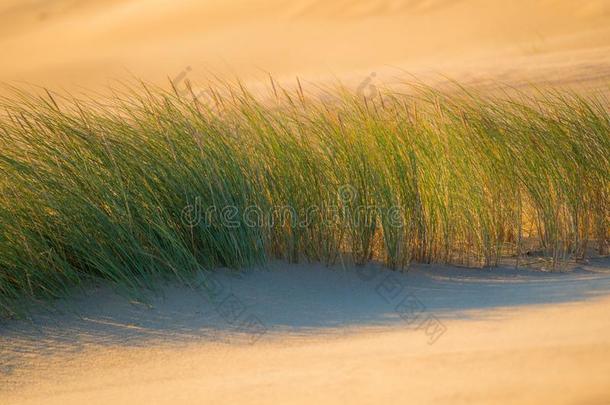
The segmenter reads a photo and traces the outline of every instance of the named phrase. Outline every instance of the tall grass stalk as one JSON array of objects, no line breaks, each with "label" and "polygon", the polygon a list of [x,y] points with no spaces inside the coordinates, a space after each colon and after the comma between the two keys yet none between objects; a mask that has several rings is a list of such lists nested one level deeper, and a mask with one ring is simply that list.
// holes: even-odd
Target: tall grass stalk
[{"label": "tall grass stalk", "polygon": [[[607,100],[601,95],[586,97],[573,93],[550,90],[491,97],[465,91],[442,92],[416,85],[405,95],[386,90],[369,98],[338,88],[330,99],[306,93],[300,83],[294,92],[273,83],[272,97],[256,97],[239,84],[223,84],[204,100],[145,86],[128,88],[103,101],[73,99],[46,94],[40,95],[17,91],[1,101],[0,134],[0,313],[15,316],[22,302],[62,296],[88,280],[106,279],[130,291],[153,287],[158,276],[188,280],[196,271],[221,266],[240,268],[275,258],[332,262],[349,257],[356,264],[379,259],[392,268],[403,268],[414,262],[493,266],[508,256],[519,266],[534,251],[554,266],[568,259],[581,259],[593,248],[607,255],[610,221],[610,117]],[[184,221],[185,212],[204,217],[194,222]]]}]

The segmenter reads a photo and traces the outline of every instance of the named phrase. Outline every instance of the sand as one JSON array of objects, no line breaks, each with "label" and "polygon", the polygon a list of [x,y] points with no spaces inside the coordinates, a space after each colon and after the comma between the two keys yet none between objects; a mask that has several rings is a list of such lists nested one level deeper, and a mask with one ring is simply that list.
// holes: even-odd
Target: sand
[{"label": "sand", "polygon": [[610,399],[610,316],[610,263],[607,258],[573,268],[569,272],[555,273],[508,268],[477,270],[419,265],[406,274],[391,272],[374,265],[363,268],[276,264],[267,269],[253,269],[238,277],[225,270],[214,276],[216,293],[210,299],[200,291],[177,286],[165,286],[162,295],[150,299],[147,306],[131,303],[103,286],[59,304],[67,313],[36,313],[30,321],[7,321],[0,328],[0,403],[19,404],[235,403],[254,404],[279,403],[377,403],[394,404],[415,403],[606,404]]},{"label": "sand", "polygon": [[[365,268],[275,264],[268,270],[254,269],[239,277],[222,270],[215,277],[217,289],[214,297],[182,286],[166,286],[144,303],[131,301],[102,285],[57,304],[61,312],[35,312],[29,321],[0,321],[0,404],[164,404],[371,403],[388,404],[423,403],[610,404],[610,262],[605,258],[558,273],[503,268],[492,271],[420,266],[405,274],[392,273],[373,265]],[[110,84],[136,77],[165,86],[170,79],[183,86],[185,79],[202,82],[213,74],[224,80],[238,76],[249,84],[266,78],[268,73],[290,85],[298,75],[307,89],[336,79],[357,87],[367,77],[372,84],[395,83],[416,77],[435,85],[446,80],[443,74],[474,86],[545,84],[607,89],[610,70],[610,0],[515,0],[508,2],[481,0],[294,0],[183,0],[4,0],[0,6],[0,83],[22,86],[34,84],[72,92],[102,91]]]},{"label": "sand", "polygon": [[351,0],[205,0],[93,0],[4,0],[0,6],[0,47],[2,54],[0,81],[13,84],[26,82],[71,91],[102,88],[115,80],[125,80],[133,76],[162,85],[186,72],[190,80],[203,81],[212,73],[226,79],[238,76],[246,82],[266,78],[266,71],[293,84],[296,75],[311,83],[334,78],[348,81],[351,76],[358,81],[375,71],[380,78],[404,80],[410,78],[405,72],[430,80],[441,73],[465,82],[498,81],[506,82],[547,81],[557,84],[592,82],[597,86],[607,83],[610,72],[610,4],[607,0],[515,0],[508,2],[493,2],[486,0]]}]

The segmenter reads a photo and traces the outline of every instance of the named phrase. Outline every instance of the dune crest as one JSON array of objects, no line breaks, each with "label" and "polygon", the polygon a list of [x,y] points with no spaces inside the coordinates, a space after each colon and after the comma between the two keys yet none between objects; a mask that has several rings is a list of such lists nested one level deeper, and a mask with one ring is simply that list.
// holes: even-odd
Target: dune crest
[{"label": "dune crest", "polygon": [[3,50],[3,63],[0,67],[0,81],[23,81],[55,87],[98,87],[107,83],[109,78],[122,79],[134,75],[150,81],[160,82],[190,66],[201,75],[211,71],[222,76],[255,76],[268,71],[280,77],[346,75],[394,66],[414,73],[433,70],[451,74],[470,70],[473,65],[500,77],[517,63],[521,72],[537,69],[541,66],[566,69],[588,63],[590,72],[598,72],[608,65],[607,49],[610,45],[610,29],[607,25],[610,1],[590,0],[576,3],[566,0],[513,1],[506,5],[480,0],[396,0],[392,1],[300,0],[289,4],[279,1],[216,1],[108,0],[91,2],[66,0],[22,2],[12,0],[0,7],[0,46]]}]

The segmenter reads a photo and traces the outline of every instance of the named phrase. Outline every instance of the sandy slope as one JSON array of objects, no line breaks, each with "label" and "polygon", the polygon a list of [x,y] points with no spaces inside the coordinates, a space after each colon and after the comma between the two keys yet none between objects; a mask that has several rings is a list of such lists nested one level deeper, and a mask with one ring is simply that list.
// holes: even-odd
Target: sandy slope
[{"label": "sandy slope", "polygon": [[575,306],[563,305],[555,308],[524,309],[522,314],[498,312],[493,315],[504,316],[503,320],[447,322],[448,335],[432,347],[421,341],[421,333],[406,331],[363,332],[338,338],[311,337],[260,342],[253,346],[194,344],[177,347],[157,344],[148,348],[108,349],[86,349],[77,356],[52,359],[42,373],[36,375],[33,385],[3,397],[7,404],[230,404],[339,404],[543,404],[607,404],[610,400],[608,377],[610,373],[610,324],[607,320],[610,299]]},{"label": "sandy slope", "polygon": [[[217,403],[559,403],[610,404],[610,275],[607,261],[566,274],[544,274],[504,269],[491,272],[451,269],[420,269],[403,276],[379,270],[361,275],[354,269],[330,270],[316,266],[281,267],[270,272],[256,271],[238,279],[221,273],[219,298],[210,302],[197,291],[167,287],[164,299],[152,299],[153,309],[131,304],[102,288],[66,305],[79,313],[37,314],[31,322],[0,322],[0,404]],[[123,79],[132,74],[156,82],[185,73],[192,78],[203,77],[208,70],[226,78],[235,74],[256,80],[265,70],[290,79],[297,75],[311,79],[361,77],[373,71],[384,77],[405,75],[403,69],[431,79],[436,71],[478,84],[488,81],[549,81],[555,84],[607,85],[610,74],[610,0],[515,0],[508,2],[484,0],[294,0],[182,0],[6,0],[0,3],[0,81],[24,81],[70,89],[104,86],[111,78]],[[422,318],[439,320],[442,329],[420,327],[396,307],[410,293]],[[218,309],[231,295],[245,308],[236,321]],[[386,277],[396,277],[406,289],[393,297]],[[258,318],[264,328],[240,329],[241,319]]]},{"label": "sandy slope", "polygon": [[[565,273],[544,273],[509,269],[483,270],[419,267],[405,275],[370,266],[366,268],[330,268],[310,265],[290,266],[279,264],[270,270],[254,270],[238,278],[222,272],[214,276],[218,286],[215,298],[210,301],[194,290],[168,286],[162,299],[152,299],[153,309],[132,305],[104,289],[65,303],[67,308],[77,308],[77,313],[36,315],[31,322],[9,322],[0,326],[0,404],[120,404],[135,403],[172,404],[363,403],[401,404],[416,403],[608,404],[610,395],[607,377],[610,373],[610,263],[606,260]],[[236,298],[240,311],[226,311],[229,297]],[[252,315],[261,321],[257,326],[240,327]],[[407,298],[410,306],[398,306]]]},{"label": "sandy slope", "polygon": [[133,74],[148,80],[161,81],[177,76],[189,65],[192,77],[204,77],[208,70],[225,77],[237,74],[247,79],[261,77],[264,70],[291,79],[296,75],[312,79],[334,75],[342,77],[352,74],[359,76],[380,70],[396,76],[402,68],[420,75],[433,70],[465,79],[487,77],[503,80],[526,79],[553,79],[565,82],[608,77],[610,62],[610,0],[515,0],[508,2],[481,0],[298,0],[288,2],[277,0],[96,0],[5,0],[0,7],[0,81],[22,80],[48,86],[73,88],[78,85],[94,87],[104,84],[111,78],[123,79]]}]

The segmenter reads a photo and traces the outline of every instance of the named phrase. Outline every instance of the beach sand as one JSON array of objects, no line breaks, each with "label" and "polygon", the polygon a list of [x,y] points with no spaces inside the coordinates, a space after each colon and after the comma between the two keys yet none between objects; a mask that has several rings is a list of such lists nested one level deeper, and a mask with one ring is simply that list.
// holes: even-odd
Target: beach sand
[{"label": "beach sand", "polygon": [[[610,261],[600,259],[556,273],[507,268],[489,270],[418,266],[405,274],[387,271],[374,264],[364,268],[274,264],[268,269],[254,269],[237,276],[223,269],[214,275],[218,289],[212,298],[201,290],[167,285],[143,302],[132,302],[103,285],[56,304],[60,312],[35,311],[30,320],[0,320],[0,404],[266,404],[271,403],[434,404],[609,404],[610,396]],[[610,76],[610,0],[515,0],[508,2],[481,0],[297,0],[292,2],[252,0],[97,0],[4,0],[0,6],[0,83],[27,87],[32,84],[75,93],[104,92],[108,85],[136,78],[165,86],[170,82],[205,81],[214,75],[225,81],[238,77],[249,84],[268,79],[268,74],[291,86],[298,75],[307,89],[338,80],[357,86],[366,78],[390,84],[416,78],[434,84],[452,78],[473,86],[544,84],[607,90]]]},{"label": "beach sand", "polygon": [[584,0],[576,3],[571,0],[516,0],[508,2],[492,2],[484,0],[299,0],[288,2],[276,0],[181,0],[99,0],[95,1],[55,0],[5,0],[0,7],[0,47],[2,54],[0,81],[12,84],[30,83],[75,92],[85,89],[101,89],[116,82],[136,78],[167,86],[168,80],[186,76],[193,81],[205,81],[212,73],[223,79],[239,78],[247,82],[266,79],[269,72],[278,79],[293,83],[296,76],[313,83],[326,80],[358,81],[375,71],[379,80],[412,80],[411,74],[428,81],[447,75],[466,83],[496,82],[513,83],[546,81],[555,84],[606,85],[610,72],[610,2],[606,0]]},{"label": "beach sand", "polygon": [[278,403],[374,403],[397,404],[414,403],[607,404],[610,398],[607,376],[610,372],[610,267],[607,259],[560,273],[508,268],[477,270],[419,265],[407,273],[390,272],[372,264],[364,268],[276,264],[267,269],[252,269],[239,277],[225,270],[214,275],[215,292],[211,298],[199,290],[167,285],[162,294],[148,301],[148,305],[134,304],[102,286],[58,305],[63,313],[38,313],[29,321],[9,321],[0,327],[0,350],[3,372],[0,376],[0,403],[12,404],[235,403],[255,404]]}]

